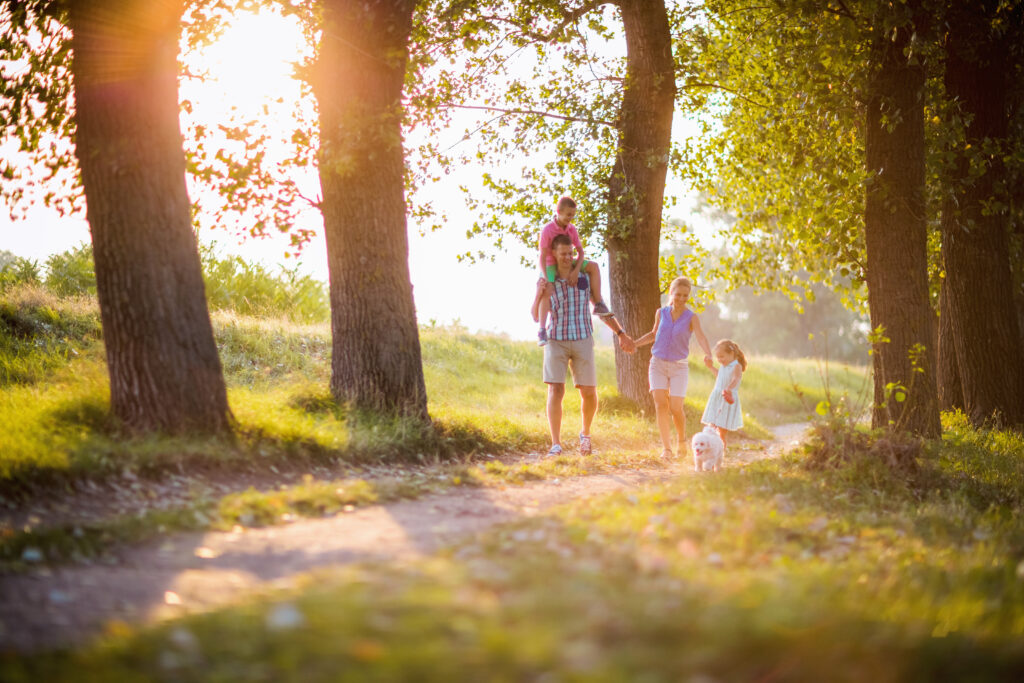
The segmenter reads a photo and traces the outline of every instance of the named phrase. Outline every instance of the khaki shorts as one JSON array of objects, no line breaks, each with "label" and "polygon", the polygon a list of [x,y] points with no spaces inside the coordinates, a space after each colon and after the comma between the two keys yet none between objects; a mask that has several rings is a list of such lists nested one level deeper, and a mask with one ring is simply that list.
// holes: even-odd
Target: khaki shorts
[{"label": "khaki shorts", "polygon": [[688,362],[684,359],[680,361],[667,361],[651,355],[649,367],[649,381],[650,391],[661,390],[667,390],[671,397],[685,397],[688,383]]},{"label": "khaki shorts", "polygon": [[575,386],[596,386],[596,368],[594,358],[594,340],[592,336],[582,340],[568,341],[550,340],[544,347],[543,382],[550,384],[565,384],[568,369],[571,366]]}]

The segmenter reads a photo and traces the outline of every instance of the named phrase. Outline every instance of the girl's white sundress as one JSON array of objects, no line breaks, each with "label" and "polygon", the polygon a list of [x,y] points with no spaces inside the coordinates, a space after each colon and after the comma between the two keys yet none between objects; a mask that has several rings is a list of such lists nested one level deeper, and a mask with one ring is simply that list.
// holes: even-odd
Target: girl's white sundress
[{"label": "girl's white sundress", "polygon": [[711,392],[701,420],[702,424],[711,424],[730,431],[739,429],[743,426],[742,409],[738,391],[739,385],[732,391],[734,401],[731,405],[724,400],[722,393],[728,384],[739,361],[735,360],[719,369],[715,385]]}]

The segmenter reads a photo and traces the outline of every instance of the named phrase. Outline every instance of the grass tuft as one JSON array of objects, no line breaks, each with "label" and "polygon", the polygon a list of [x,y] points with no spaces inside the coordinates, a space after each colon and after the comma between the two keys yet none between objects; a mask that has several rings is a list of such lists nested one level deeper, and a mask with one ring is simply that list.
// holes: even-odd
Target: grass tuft
[{"label": "grass tuft", "polygon": [[923,440],[903,432],[891,432],[887,430],[867,431],[842,420],[815,421],[803,448],[807,457],[806,466],[812,470],[853,466],[865,466],[883,465],[905,476],[912,476],[919,472],[918,460],[924,448]]}]

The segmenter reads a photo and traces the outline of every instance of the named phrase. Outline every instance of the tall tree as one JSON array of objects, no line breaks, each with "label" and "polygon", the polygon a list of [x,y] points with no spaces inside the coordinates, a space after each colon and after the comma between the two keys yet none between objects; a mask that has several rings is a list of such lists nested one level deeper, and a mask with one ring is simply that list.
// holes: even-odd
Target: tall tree
[{"label": "tall tree", "polygon": [[322,0],[322,34],[313,88],[318,103],[320,136],[319,169],[323,194],[322,204],[329,264],[332,331],[332,365],[331,390],[336,398],[362,408],[427,419],[427,402],[408,262],[405,187],[405,161],[402,137],[402,100],[415,0]]},{"label": "tall tree", "polygon": [[[763,287],[794,287],[806,278],[842,286],[847,279],[866,286],[872,327],[881,328],[888,342],[878,345],[874,354],[876,395],[874,420],[927,435],[937,435],[939,426],[935,370],[935,327],[929,276],[930,265],[924,124],[926,64],[933,52],[923,2],[862,0],[857,2],[769,2],[766,6],[728,1],[710,4],[714,32],[707,55],[709,79],[731,94],[721,127],[709,127],[708,140],[697,148],[705,162],[699,183],[716,204],[731,209],[738,219],[731,232],[736,248],[725,268],[737,283]],[[854,304],[863,288],[845,288]]]},{"label": "tall tree", "polygon": [[[641,331],[648,325],[660,304],[660,291],[658,271],[665,185],[671,146],[672,123],[675,104],[675,66],[668,15],[664,3],[645,0],[622,0],[619,4],[627,45],[626,72],[618,121],[619,131],[615,161],[608,182],[609,216],[605,243],[608,249],[612,307],[625,329]],[[647,377],[650,349],[644,346],[640,353],[628,354],[616,345],[616,368],[618,389],[621,394],[646,407],[651,401]]]},{"label": "tall tree", "polygon": [[949,303],[949,331],[961,384],[963,406],[972,423],[979,426],[991,418],[1010,425],[1024,425],[1024,344],[1015,311],[1009,253],[1010,200],[1004,159],[1010,154],[1008,94],[1015,69],[1011,63],[1013,43],[1023,36],[1020,27],[1024,5],[986,0],[973,3],[950,3],[948,9],[944,83],[951,107],[950,127],[963,133],[952,137],[947,152],[952,161],[947,170],[942,208],[942,247]]},{"label": "tall tree", "polygon": [[75,144],[93,243],[98,292],[110,380],[112,411],[134,430],[223,432],[229,429],[231,420],[221,367],[206,305],[196,238],[191,227],[190,204],[185,184],[185,162],[178,119],[177,58],[183,0],[72,0],[67,20],[72,32]]},{"label": "tall tree", "polygon": [[925,194],[924,69],[912,49],[911,38],[922,29],[919,3],[911,1],[905,4],[906,16],[884,14],[883,30],[877,31],[870,50],[873,72],[868,78],[865,136],[865,161],[868,174],[864,216],[868,297],[872,328],[883,332],[889,341],[874,346],[875,404],[873,419],[875,426],[888,424],[930,437],[940,434],[938,397],[935,376],[935,314],[929,302]]}]

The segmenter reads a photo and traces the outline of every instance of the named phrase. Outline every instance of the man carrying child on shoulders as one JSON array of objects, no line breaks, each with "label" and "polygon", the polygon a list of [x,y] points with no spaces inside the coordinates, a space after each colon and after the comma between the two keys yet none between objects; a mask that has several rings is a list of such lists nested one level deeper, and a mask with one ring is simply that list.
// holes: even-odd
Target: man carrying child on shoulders
[{"label": "man carrying child on shoulders", "polygon": [[[552,456],[562,454],[561,438],[562,404],[565,393],[565,382],[568,368],[572,369],[574,384],[580,393],[582,426],[579,438],[579,450],[582,455],[592,454],[590,428],[598,407],[596,368],[594,357],[594,344],[590,305],[590,282],[585,274],[579,274],[575,284],[570,284],[570,276],[574,274],[573,242],[567,235],[556,235],[552,241],[552,251],[556,260],[556,276],[552,284],[543,280],[537,283],[539,296],[545,287],[554,287],[548,300],[550,304],[550,317],[546,328],[548,341],[544,348],[543,380],[548,385],[547,412],[552,444],[547,454]],[[600,318],[616,335],[623,350],[631,354],[635,349],[634,342],[625,332],[613,315]],[[533,308],[534,319],[538,319],[538,296],[535,300]]]}]

